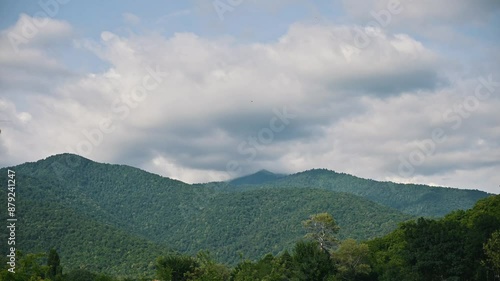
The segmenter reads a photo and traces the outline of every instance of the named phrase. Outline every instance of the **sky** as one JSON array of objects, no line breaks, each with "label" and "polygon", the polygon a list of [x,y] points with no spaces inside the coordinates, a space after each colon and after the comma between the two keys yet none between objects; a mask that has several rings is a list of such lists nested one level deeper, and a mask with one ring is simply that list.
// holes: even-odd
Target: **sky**
[{"label": "sky", "polygon": [[286,1],[240,0],[139,1],[12,0],[0,2],[0,168],[36,160],[60,153],[74,153],[99,162],[131,165],[153,173],[191,183],[226,180],[263,169],[281,173],[294,173],[315,168],[325,168],[375,180],[414,183],[482,190],[498,194],[500,190],[500,3],[496,0],[387,0]]}]

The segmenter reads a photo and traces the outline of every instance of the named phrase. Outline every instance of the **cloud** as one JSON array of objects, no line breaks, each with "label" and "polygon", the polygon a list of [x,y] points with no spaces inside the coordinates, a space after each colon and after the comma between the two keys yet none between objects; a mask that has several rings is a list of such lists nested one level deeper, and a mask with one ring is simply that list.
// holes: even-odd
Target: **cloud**
[{"label": "cloud", "polygon": [[191,10],[187,9],[183,9],[185,10],[179,10],[166,15],[168,17],[176,17],[189,15],[191,14]]},{"label": "cloud", "polygon": [[[2,40],[7,40],[11,48],[17,51],[20,48],[24,46],[36,46],[40,47],[49,44],[53,44],[60,40],[67,40],[72,35],[73,31],[71,26],[68,22],[50,18],[46,18],[32,17],[22,13],[15,25],[1,32]],[[1,44],[6,48],[5,44]]]},{"label": "cloud", "polygon": [[182,9],[184,10],[180,10],[169,13],[162,16],[158,19],[157,18],[156,24],[159,24],[164,23],[172,19],[173,18],[181,17],[191,15],[192,13],[193,12],[189,9]]},{"label": "cloud", "polygon": [[371,0],[367,1],[359,0],[350,1],[342,0],[343,6],[350,22],[362,22],[363,26],[375,26],[395,32],[404,31],[425,39],[434,44],[439,44],[443,47],[460,51],[466,48],[474,51],[478,44],[478,38],[496,30],[493,26],[498,25],[494,22],[500,11],[500,2],[493,0],[470,1],[462,0],[441,0],[437,1],[425,0],[420,1],[402,0]]},{"label": "cloud", "polygon": [[[222,180],[263,168],[280,172],[295,172],[312,168],[324,167],[376,179],[411,180],[464,187],[492,188],[497,177],[492,175],[498,154],[498,98],[494,95],[483,101],[454,129],[457,111],[444,119],[443,113],[465,103],[479,84],[477,77],[492,74],[494,81],[498,81],[498,69],[492,68],[490,73],[473,72],[465,74],[450,60],[409,34],[357,25],[294,23],[283,36],[267,43],[241,43],[228,36],[209,38],[192,33],[176,33],[168,38],[158,33],[123,35],[104,30],[98,40],[85,38],[78,41],[78,47],[90,51],[110,67],[102,72],[76,74],[67,69],[61,61],[49,55],[43,45],[26,45],[15,58],[0,55],[0,72],[13,74],[4,79],[1,85],[7,94],[0,97],[5,115],[19,123],[1,135],[0,166],[34,160],[65,151],[78,153],[98,161],[127,164],[189,182]],[[398,174],[399,156],[406,157],[427,139],[437,127],[446,131],[448,139],[407,178]],[[30,89],[30,98],[18,100],[15,94]],[[369,35],[362,47],[356,43],[363,35]],[[8,48],[8,40],[2,37],[0,48]],[[471,174],[472,169],[477,171],[477,178]]]},{"label": "cloud", "polygon": [[44,92],[49,93],[55,81],[68,79],[72,76],[71,72],[67,69],[56,59],[49,56],[47,50],[57,50],[57,46],[65,44],[73,37],[73,29],[67,22],[48,18],[35,18],[21,14],[16,24],[0,32],[0,88],[4,96],[13,98],[22,93]]},{"label": "cloud", "polygon": [[500,10],[500,2],[493,0],[482,0],[473,2],[465,0],[441,0],[437,1],[427,0],[416,1],[406,0],[394,0],[390,1],[380,0],[371,0],[367,1],[361,0],[342,0],[346,12],[356,18],[367,20],[373,20],[373,14],[377,14],[381,16],[392,6],[397,8],[402,13],[396,13],[390,17],[398,23],[407,22],[420,23],[431,22],[435,23],[440,22],[450,23],[450,22],[462,24],[469,22],[483,22],[489,20],[494,14]]},{"label": "cloud", "polygon": [[140,17],[132,13],[126,12],[127,13],[123,13],[122,16],[124,21],[129,24],[136,25],[140,23],[141,21]]}]

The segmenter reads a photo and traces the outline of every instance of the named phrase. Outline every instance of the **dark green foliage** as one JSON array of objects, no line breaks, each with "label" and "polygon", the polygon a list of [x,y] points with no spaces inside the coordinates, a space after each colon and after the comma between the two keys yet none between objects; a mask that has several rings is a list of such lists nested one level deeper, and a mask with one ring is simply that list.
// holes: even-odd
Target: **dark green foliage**
[{"label": "dark green foliage", "polygon": [[230,276],[230,269],[224,265],[217,263],[212,257],[209,252],[205,251],[200,251],[196,257],[196,261],[198,265],[193,272],[188,273],[189,279],[191,281],[222,281],[229,280]]},{"label": "dark green foliage", "polygon": [[275,259],[272,254],[268,254],[262,258],[262,259],[255,263],[247,260],[242,262],[237,265],[233,273],[231,280],[237,281],[264,280],[262,279],[270,280],[268,279],[275,280],[279,273],[274,272],[274,263]]},{"label": "dark green foliage", "polygon": [[405,258],[414,271],[421,280],[442,280],[443,275],[451,279],[458,279],[462,277],[470,278],[466,266],[468,264],[463,240],[466,235],[466,227],[456,221],[448,221],[444,220],[440,221],[427,220],[421,218],[417,222],[413,222],[403,225],[404,237],[406,244]]},{"label": "dark green foliage", "polygon": [[372,279],[385,280],[486,280],[493,277],[493,269],[485,267],[483,262],[486,258],[484,250],[484,245],[495,231],[500,230],[500,194],[480,200],[472,210],[455,212],[439,220],[433,220],[421,218],[416,221],[403,223],[399,229],[387,236],[370,241],[371,261],[375,274]]},{"label": "dark green foliage", "polygon": [[56,250],[52,248],[49,252],[48,256],[47,261],[48,270],[47,277],[52,280],[62,280],[62,268],[60,264],[60,259],[58,254]]},{"label": "dark green foliage", "polygon": [[296,266],[297,274],[300,280],[314,281],[325,280],[335,272],[334,264],[329,253],[327,253],[321,249],[318,243],[314,241],[306,241],[308,242],[299,241],[293,250],[293,260]]},{"label": "dark green foliage", "polygon": [[95,281],[98,275],[85,269],[76,269],[71,271],[65,276],[66,281],[67,280],[78,281]]},{"label": "dark green foliage", "polygon": [[190,274],[194,273],[195,269],[198,265],[195,259],[189,256],[185,255],[175,254],[171,254],[171,255],[159,257],[156,263],[156,268],[157,276],[160,280],[165,281],[184,281],[188,280]]},{"label": "dark green foliage", "polygon": [[401,228],[400,228],[389,234],[383,237],[374,239],[368,242],[368,245],[370,250],[371,278],[368,280],[393,281],[410,280],[414,280],[412,272],[410,267],[403,256],[406,248],[406,242],[403,237],[404,234]]}]

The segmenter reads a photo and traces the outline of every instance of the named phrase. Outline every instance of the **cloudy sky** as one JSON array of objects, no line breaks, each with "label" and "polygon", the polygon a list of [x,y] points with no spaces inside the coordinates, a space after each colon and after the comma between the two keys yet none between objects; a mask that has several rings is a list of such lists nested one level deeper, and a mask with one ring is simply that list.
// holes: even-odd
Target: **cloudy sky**
[{"label": "cloudy sky", "polygon": [[273,1],[253,0],[127,1],[24,0],[0,2],[0,167],[38,160],[57,153],[73,152],[96,161],[130,165],[190,183],[223,180],[264,169],[291,174],[313,168],[326,168],[367,178],[458,187],[500,193],[500,2],[496,0],[400,0]]}]

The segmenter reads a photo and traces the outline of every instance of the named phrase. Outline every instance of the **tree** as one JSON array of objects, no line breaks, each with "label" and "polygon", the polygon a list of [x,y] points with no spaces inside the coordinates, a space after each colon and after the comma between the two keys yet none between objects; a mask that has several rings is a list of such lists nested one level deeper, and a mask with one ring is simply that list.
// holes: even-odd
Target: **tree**
[{"label": "tree", "polygon": [[336,223],[334,219],[330,214],[326,213],[318,213],[320,214],[311,215],[309,219],[305,221],[303,221],[303,225],[308,232],[306,235],[306,237],[318,242],[321,249],[328,253],[329,253],[338,245],[338,240],[335,236],[338,232],[340,228]]},{"label": "tree", "polygon": [[66,275],[65,280],[78,281],[95,281],[97,277],[97,275],[96,274],[85,269],[75,269],[71,271]]},{"label": "tree", "polygon": [[268,281],[287,280],[285,273],[285,269],[283,268],[279,258],[275,258],[272,254],[267,254],[257,262],[252,262],[248,260],[243,261],[239,263],[233,271],[231,280],[238,281],[248,281],[259,280]]},{"label": "tree", "polygon": [[295,269],[292,255],[287,251],[289,250],[285,250],[276,260],[275,258],[275,265],[274,267],[279,274],[280,274],[280,279],[278,280],[292,280],[293,275],[294,277]]},{"label": "tree", "polygon": [[45,256],[45,253],[29,254],[23,255],[22,253],[18,252],[17,256],[19,257],[19,268],[15,273],[20,280],[37,280],[42,278],[47,274],[48,267],[43,265],[42,261]]},{"label": "tree", "polygon": [[52,280],[62,280],[62,268],[60,264],[60,258],[56,250],[55,249],[51,249],[48,254],[47,265],[49,267],[47,276]]},{"label": "tree", "polygon": [[192,272],[187,273],[186,276],[189,277],[189,281],[221,281],[228,280],[230,276],[230,270],[225,266],[221,264],[216,263],[208,251],[201,251],[196,255],[196,260],[199,266]]},{"label": "tree", "polygon": [[16,251],[16,256],[18,260],[16,264],[15,272],[9,272],[10,266],[5,263],[8,259],[1,258],[2,266],[0,272],[0,281],[13,281],[36,280],[43,280],[47,272],[47,267],[42,265],[42,261],[45,255],[44,253],[32,254],[24,254],[20,251]]},{"label": "tree", "polygon": [[500,230],[498,230],[492,234],[490,239],[484,245],[484,250],[486,257],[486,264],[493,270],[496,277],[496,278],[500,279]]},{"label": "tree", "polygon": [[338,269],[339,273],[337,275],[343,280],[357,280],[361,276],[369,274],[371,270],[368,260],[370,252],[367,244],[359,244],[353,239],[347,239],[340,245],[339,249],[335,254],[335,259],[338,265]]},{"label": "tree", "polygon": [[159,257],[156,264],[157,270],[157,275],[160,280],[165,281],[184,281],[188,280],[188,275],[194,271],[198,265],[195,259],[189,256],[176,254],[172,254],[165,257]]},{"label": "tree", "polygon": [[367,242],[370,250],[371,279],[368,280],[392,281],[416,280],[415,274],[411,269],[411,268],[406,261],[404,254],[406,250],[406,242],[404,238],[404,234],[403,229],[399,228],[387,235]]},{"label": "tree", "polygon": [[470,263],[467,259],[464,242],[467,231],[466,227],[458,221],[444,219],[439,221],[428,219],[420,218],[415,222],[409,222],[402,225],[404,236],[406,243],[404,254],[407,263],[418,276],[422,280],[459,280],[461,279],[468,280],[472,279],[470,271],[466,267]]},{"label": "tree", "polygon": [[298,280],[311,281],[317,281],[326,280],[335,273],[335,267],[330,254],[321,249],[316,241],[299,241],[295,246],[293,253],[293,261],[296,267],[295,274]]}]

